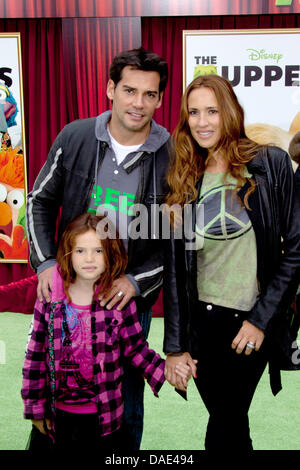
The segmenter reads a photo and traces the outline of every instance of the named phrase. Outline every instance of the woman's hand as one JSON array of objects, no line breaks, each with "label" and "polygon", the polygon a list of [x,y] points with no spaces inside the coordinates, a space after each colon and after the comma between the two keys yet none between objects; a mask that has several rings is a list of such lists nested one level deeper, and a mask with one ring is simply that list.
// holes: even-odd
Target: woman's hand
[{"label": "woman's hand", "polygon": [[39,420],[32,420],[33,425],[37,428],[40,433],[46,435],[47,433],[46,429],[45,428],[50,431],[51,429],[51,420],[48,418]]},{"label": "woman's hand", "polygon": [[[233,340],[231,347],[236,350],[236,354],[241,354],[245,348],[245,355],[250,355],[253,349],[257,352],[260,348],[265,336],[264,332],[257,327],[246,320],[245,320],[237,335]],[[247,346],[247,343],[250,343],[251,347]]]},{"label": "woman's hand", "polygon": [[189,353],[186,352],[179,355],[173,356],[171,355],[167,356],[165,364],[165,369],[164,373],[166,378],[169,383],[179,389],[184,391],[186,390],[188,381],[191,376],[196,377],[196,366],[197,360],[193,360]]}]

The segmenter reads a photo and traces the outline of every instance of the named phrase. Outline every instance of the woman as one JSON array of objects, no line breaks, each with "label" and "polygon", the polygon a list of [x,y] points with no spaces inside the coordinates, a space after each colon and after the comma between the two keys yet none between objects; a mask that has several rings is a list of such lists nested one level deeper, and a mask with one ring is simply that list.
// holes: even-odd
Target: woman
[{"label": "woman", "polygon": [[[291,354],[292,338],[286,324],[286,312],[296,290],[299,279],[300,252],[299,229],[300,211],[294,197],[293,174],[289,156],[283,151],[274,147],[263,148],[247,138],[244,129],[244,114],[230,83],[220,76],[210,75],[197,78],[189,85],[182,99],[180,119],[174,133],[175,152],[168,176],[170,190],[167,200],[168,206],[192,207],[192,231],[196,240],[183,240],[176,237],[166,243],[164,294],[165,333],[164,351],[167,355],[165,374],[169,382],[180,388],[180,379],[176,372],[176,364],[180,361],[189,364],[195,377],[195,368],[191,358],[198,360],[195,383],[209,413],[205,444],[206,450],[252,451],[252,443],[249,430],[248,413],[251,401],[258,383],[268,362],[270,367],[272,392],[276,394],[281,389],[279,367],[300,368],[280,351]],[[187,225],[189,211],[184,211],[183,223]],[[177,216],[173,225],[178,228]]]}]

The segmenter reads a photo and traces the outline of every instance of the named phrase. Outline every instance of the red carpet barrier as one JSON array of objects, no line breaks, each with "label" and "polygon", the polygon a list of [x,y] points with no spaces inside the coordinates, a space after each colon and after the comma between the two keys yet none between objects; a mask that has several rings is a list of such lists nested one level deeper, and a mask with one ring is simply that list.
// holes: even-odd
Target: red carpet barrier
[{"label": "red carpet barrier", "polygon": [[32,314],[34,305],[36,298],[37,281],[37,277],[35,274],[34,276],[4,285],[0,286],[0,312],[14,312],[28,314]]}]

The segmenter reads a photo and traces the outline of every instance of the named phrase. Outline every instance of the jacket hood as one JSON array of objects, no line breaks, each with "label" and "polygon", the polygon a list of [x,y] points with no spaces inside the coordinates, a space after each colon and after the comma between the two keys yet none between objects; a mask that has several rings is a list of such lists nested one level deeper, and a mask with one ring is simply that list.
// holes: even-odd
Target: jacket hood
[{"label": "jacket hood", "polygon": [[[170,136],[169,132],[162,126],[158,124],[152,119],[150,133],[145,143],[140,146],[139,151],[146,152],[155,152],[167,142]],[[112,111],[107,111],[96,117],[95,133],[97,140],[106,142],[106,143],[110,144],[110,139],[107,130],[107,125],[112,115]]]}]

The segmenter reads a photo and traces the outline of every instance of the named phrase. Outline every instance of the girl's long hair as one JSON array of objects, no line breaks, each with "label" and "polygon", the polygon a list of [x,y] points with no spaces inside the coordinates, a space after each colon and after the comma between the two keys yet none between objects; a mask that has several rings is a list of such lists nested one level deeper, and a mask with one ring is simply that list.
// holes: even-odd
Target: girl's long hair
[{"label": "girl's long hair", "polygon": [[[168,177],[170,190],[166,200],[168,205],[179,204],[182,208],[187,203],[191,202],[197,198],[196,184],[205,171],[208,159],[208,151],[198,145],[191,134],[189,124],[188,99],[191,92],[202,87],[207,87],[215,93],[221,120],[221,138],[213,150],[221,152],[223,157],[228,163],[228,171],[237,181],[237,192],[247,180],[244,176],[245,164],[253,159],[260,146],[246,137],[244,125],[244,112],[237,98],[229,81],[218,75],[206,75],[194,79],[186,90],[182,98],[179,121],[174,131],[174,147]],[[244,203],[248,208],[248,198],[255,188],[255,183],[249,177],[250,187],[245,196]]]},{"label": "girl's long hair", "polygon": [[93,229],[99,236],[103,250],[105,265],[105,270],[94,284],[94,299],[95,299],[109,291],[114,280],[120,276],[124,275],[128,260],[126,251],[123,243],[115,229],[105,216],[98,216],[92,213],[86,213],[77,217],[68,224],[62,236],[59,244],[56,258],[59,265],[61,275],[64,282],[64,286],[67,297],[70,303],[70,297],[68,293],[69,286],[75,282],[76,276],[71,259],[77,236],[85,233]]}]

